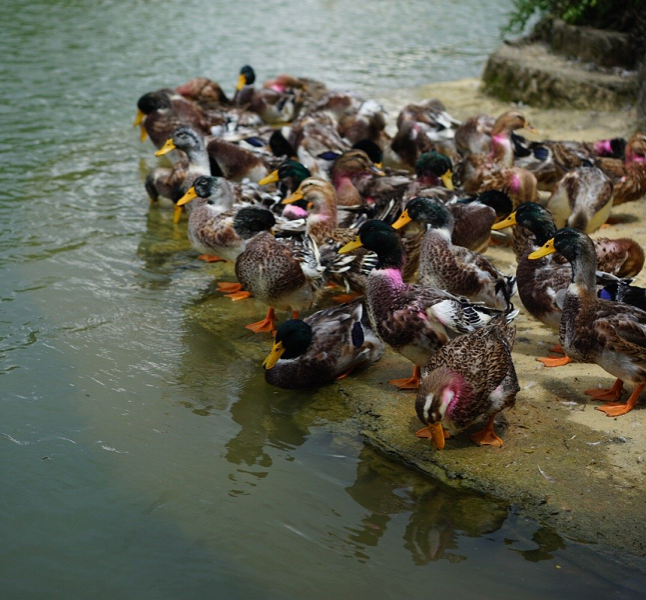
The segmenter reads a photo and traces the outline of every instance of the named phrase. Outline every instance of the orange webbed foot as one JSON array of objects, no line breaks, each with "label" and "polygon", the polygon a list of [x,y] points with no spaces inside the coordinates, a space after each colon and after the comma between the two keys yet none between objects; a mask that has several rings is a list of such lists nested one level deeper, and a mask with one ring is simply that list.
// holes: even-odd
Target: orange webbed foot
[{"label": "orange webbed foot", "polygon": [[410,378],[394,379],[389,381],[389,384],[393,385],[401,389],[418,389],[420,382],[420,376],[421,368],[415,365],[412,376]]},{"label": "orange webbed foot", "polygon": [[244,326],[249,329],[255,333],[259,333],[263,332],[272,333],[275,331],[275,326],[276,316],[273,308],[269,308],[266,316],[263,320],[253,323]]},{"label": "orange webbed foot", "polygon": [[595,409],[599,410],[603,412],[610,417],[615,417],[623,415],[631,411],[637,403],[640,394],[645,384],[637,385],[625,404],[613,403],[608,403]]},{"label": "orange webbed foot", "polygon": [[562,357],[552,357],[536,358],[536,360],[543,363],[547,367],[557,367],[566,365],[573,361],[572,359],[566,355]]},{"label": "orange webbed foot", "polygon": [[337,295],[332,298],[335,302],[341,303],[345,303],[350,302],[360,296],[360,294],[354,293],[352,294],[343,294]]},{"label": "orange webbed foot", "polygon": [[611,388],[600,388],[585,390],[585,393],[590,396],[595,400],[605,400],[613,402],[618,401],[622,394],[623,390],[623,382],[618,378]]},{"label": "orange webbed foot", "polygon": [[226,260],[214,255],[209,255],[203,254],[198,256],[198,259],[204,261],[208,263],[219,262],[226,262]]},{"label": "orange webbed foot", "polygon": [[482,430],[470,435],[470,439],[479,445],[492,445],[501,448],[503,445],[503,440],[494,433],[493,425],[495,416],[492,416],[489,421],[486,427]]},{"label": "orange webbed foot", "polygon": [[245,299],[252,297],[251,293],[247,291],[243,290],[239,291],[228,294],[226,294],[226,298],[227,297],[234,301],[237,301]]},{"label": "orange webbed foot", "polygon": [[243,286],[239,283],[219,282],[217,289],[218,292],[225,292],[227,293],[241,291]]}]

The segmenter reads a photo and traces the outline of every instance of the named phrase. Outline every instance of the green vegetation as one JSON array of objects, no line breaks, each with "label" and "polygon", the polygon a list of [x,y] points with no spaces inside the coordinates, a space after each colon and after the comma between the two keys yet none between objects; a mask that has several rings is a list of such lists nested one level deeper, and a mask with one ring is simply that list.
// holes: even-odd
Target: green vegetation
[{"label": "green vegetation", "polygon": [[552,17],[561,19],[570,24],[577,25],[589,25],[595,27],[630,32],[634,23],[634,18],[639,12],[640,4],[642,12],[644,8],[644,0],[512,0],[512,9],[508,23],[503,29],[503,33],[521,33],[531,18],[537,14],[541,17]]}]

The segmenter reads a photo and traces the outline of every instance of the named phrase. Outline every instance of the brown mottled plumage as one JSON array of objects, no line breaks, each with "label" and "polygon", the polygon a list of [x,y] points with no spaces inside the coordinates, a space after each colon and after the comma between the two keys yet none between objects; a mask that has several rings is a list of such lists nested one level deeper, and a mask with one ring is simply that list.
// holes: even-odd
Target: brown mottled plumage
[{"label": "brown mottled plumage", "polygon": [[625,151],[625,159],[620,173],[616,173],[620,176],[614,181],[613,200],[613,205],[618,205],[626,202],[638,200],[646,196],[646,135],[642,133],[637,133],[628,140]]},{"label": "brown mottled plumage", "polygon": [[228,179],[239,182],[246,178],[256,183],[266,177],[271,169],[264,161],[251,151],[231,143],[215,138],[211,138],[206,146],[213,174],[223,176]]},{"label": "brown mottled plumage", "polygon": [[[612,401],[598,408],[610,416],[620,416],[630,411],[637,403],[639,394],[646,383],[646,312],[627,304],[597,298],[595,285],[596,257],[592,240],[582,232],[571,228],[565,228],[558,231],[555,236],[529,257],[536,260],[554,252],[562,253],[572,266],[572,278],[565,294],[559,332],[560,341],[565,352],[575,361],[586,363],[595,363],[618,379],[610,390],[590,390],[586,392],[595,399]],[[625,404],[618,404],[624,381],[634,382],[636,386]]]},{"label": "brown mottled plumage", "polygon": [[361,150],[354,149],[344,152],[334,163],[330,173],[332,182],[337,194],[337,205],[342,207],[345,206],[360,206],[364,204],[364,200],[354,183],[382,174],[375,166],[365,152]]},{"label": "brown mottled plumage", "polygon": [[505,315],[499,315],[482,328],[451,340],[437,351],[429,360],[424,370],[416,401],[416,412],[421,421],[431,429],[435,426],[444,427],[454,434],[486,418],[490,419],[489,426],[482,432],[470,437],[479,443],[502,446],[502,440],[493,433],[493,419],[498,412],[515,404],[516,395],[520,390],[511,354],[517,329],[506,322]]}]

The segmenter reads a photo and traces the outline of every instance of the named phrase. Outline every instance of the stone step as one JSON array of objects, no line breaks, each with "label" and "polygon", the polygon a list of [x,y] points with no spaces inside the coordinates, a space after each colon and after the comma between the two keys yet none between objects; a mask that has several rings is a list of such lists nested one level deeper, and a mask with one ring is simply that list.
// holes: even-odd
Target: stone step
[{"label": "stone step", "polygon": [[636,105],[638,86],[636,72],[620,69],[602,69],[554,54],[544,43],[525,43],[520,45],[504,44],[490,55],[482,77],[484,90],[492,95],[505,101],[520,102],[546,108],[568,108],[606,110],[614,110]]}]

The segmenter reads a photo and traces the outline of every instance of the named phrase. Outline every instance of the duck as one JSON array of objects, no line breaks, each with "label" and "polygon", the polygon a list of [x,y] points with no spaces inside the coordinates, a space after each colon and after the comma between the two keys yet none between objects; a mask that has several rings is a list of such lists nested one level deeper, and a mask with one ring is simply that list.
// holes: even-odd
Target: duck
[{"label": "duck", "polygon": [[556,185],[547,203],[547,208],[553,214],[557,229],[566,226],[575,228],[589,234],[595,231],[605,223],[609,216],[613,205],[613,185],[609,177],[600,169],[591,165],[582,166],[567,173]]},{"label": "duck", "polygon": [[468,301],[442,290],[417,284],[408,284],[403,281],[402,274],[406,258],[403,243],[397,231],[385,222],[377,220],[369,220],[362,224],[355,239],[341,248],[338,253],[347,253],[363,246],[378,255],[379,265],[369,273],[366,291],[366,304],[371,325],[376,334],[389,346],[414,364],[413,377],[406,379],[397,379],[389,382],[401,389],[414,389],[418,388],[420,370],[434,353],[445,343],[461,334],[480,328],[500,312]]},{"label": "duck", "polygon": [[271,217],[267,216],[265,222],[266,228],[247,241],[244,251],[238,257],[235,264],[236,276],[242,288],[269,307],[265,319],[245,326],[256,333],[274,331],[276,318],[275,309],[292,312],[292,318],[298,318],[300,311],[312,309],[322,293],[325,282],[324,274],[325,269],[321,264],[317,246],[310,236],[305,235],[300,243],[292,239],[277,239],[271,231],[276,222],[275,217],[268,211]]},{"label": "duck", "polygon": [[357,149],[352,149],[345,152],[335,160],[330,174],[337,196],[337,203],[339,207],[362,207],[365,203],[356,185],[363,180],[385,175],[385,173],[376,167],[365,151]]},{"label": "duck", "polygon": [[617,159],[600,159],[596,164],[614,180],[613,199],[613,205],[616,206],[628,202],[639,200],[646,195],[646,134],[637,132],[629,139],[625,148],[625,160],[617,166]]},{"label": "duck", "polygon": [[[541,261],[530,260],[528,257],[556,234],[557,228],[550,212],[544,207],[536,203],[526,203],[521,205],[507,218],[494,225],[491,229],[498,230],[514,226],[514,250],[518,263],[516,273],[518,293],[522,303],[532,316],[553,330],[558,331],[561,319],[561,300],[571,278],[571,268],[568,262],[558,255],[554,254]],[[644,252],[641,246],[633,240],[626,238],[613,239],[601,238],[594,241],[595,252],[599,269],[620,278],[636,276],[641,270],[644,263]],[[567,356],[557,358],[547,357],[536,359],[547,367],[557,367],[567,365],[572,360]],[[552,352],[563,353],[562,348],[556,346],[551,349]]]},{"label": "duck", "polygon": [[[189,126],[181,126],[176,129],[161,149],[156,152],[154,156],[162,156],[176,149],[181,150],[186,156],[186,160],[180,160],[171,168],[159,167],[151,171],[146,178],[145,187],[152,202],[158,201],[159,196],[167,197],[175,203],[186,193],[196,179],[201,176],[211,176],[211,169],[209,159],[204,142],[204,137]],[[174,222],[178,223],[183,209],[175,204]]]},{"label": "duck", "polygon": [[596,276],[597,284],[603,287],[597,292],[598,297],[603,299],[626,303],[646,311],[646,288],[631,285],[634,278],[621,278],[601,271],[597,271]]},{"label": "duck", "polygon": [[500,314],[491,320],[483,327],[450,340],[431,357],[425,367],[417,394],[415,405],[417,416],[425,426],[416,433],[417,437],[431,438],[437,449],[442,450],[445,446],[445,427],[452,436],[476,423],[487,420],[485,428],[469,437],[479,445],[503,446],[503,440],[494,432],[494,420],[498,413],[513,406],[520,388],[511,355],[517,328],[509,323],[505,314]]},{"label": "duck", "polygon": [[240,182],[247,180],[257,183],[266,177],[272,171],[271,166],[264,159],[253,152],[236,144],[221,139],[217,137],[207,139],[206,148],[210,163],[210,168],[213,175],[221,176],[233,181]]},{"label": "duck", "polygon": [[177,88],[177,93],[190,100],[196,103],[205,111],[222,110],[227,110],[231,107],[232,103],[218,83],[205,77],[194,77]]},{"label": "duck", "polygon": [[209,118],[200,107],[169,89],[163,89],[145,94],[138,99],[137,106],[137,115],[134,123],[135,127],[140,126],[142,143],[148,136],[156,148],[160,149],[176,129],[183,125],[189,126],[205,135],[209,133],[212,125],[219,121],[215,118]]},{"label": "duck", "polygon": [[233,102],[237,106],[258,114],[266,123],[275,124],[291,122],[297,115],[302,105],[303,100],[298,89],[279,91],[273,86],[255,89],[254,84],[256,80],[255,70],[249,65],[244,65],[240,71]]},{"label": "duck", "polygon": [[[331,263],[336,261],[327,259],[328,256],[336,256],[338,249],[356,238],[356,228],[339,228],[338,223],[337,198],[335,190],[331,183],[319,178],[311,177],[304,180],[294,194],[283,200],[284,205],[297,201],[304,201],[310,208],[306,223],[306,234],[312,237],[319,248],[321,255],[326,257],[328,282],[343,287],[346,291],[361,295],[365,293],[368,272],[377,262],[376,255],[362,247],[346,255],[347,259],[339,262],[333,267]],[[335,297],[336,300],[345,300],[348,296],[343,295]]]},{"label": "duck", "polygon": [[420,197],[410,200],[400,218],[392,225],[396,230],[413,220],[418,222],[426,229],[420,252],[418,280],[420,284],[445,290],[455,295],[465,297],[474,302],[481,302],[490,307],[503,310],[509,305],[511,296],[515,293],[515,277],[503,275],[493,264],[482,255],[453,244],[451,240],[454,224],[453,216],[446,206],[432,199]]},{"label": "duck", "polygon": [[464,155],[472,154],[477,155],[483,155],[491,152],[491,132],[496,121],[495,117],[485,114],[477,114],[466,119],[456,128],[454,136],[456,146],[458,151]]},{"label": "duck", "polygon": [[298,319],[287,320],[278,327],[271,351],[262,364],[265,369],[265,381],[271,385],[287,389],[294,389],[318,387],[342,378],[354,370],[372,365],[381,358],[385,344],[373,333],[361,298],[353,302],[323,309],[302,320]]},{"label": "duck", "polygon": [[[585,390],[595,400],[609,400],[605,405],[596,408],[610,417],[617,417],[628,413],[635,407],[646,381],[646,311],[621,302],[614,302],[596,297],[596,279],[597,259],[592,241],[584,232],[571,228],[562,228],[539,249],[529,255],[530,260],[536,260],[556,252],[565,257],[572,266],[571,282],[565,293],[559,330],[559,339],[564,350],[574,361],[598,365],[617,379],[610,389],[597,389]],[[625,403],[619,403],[625,381],[632,382],[635,386]]]}]

